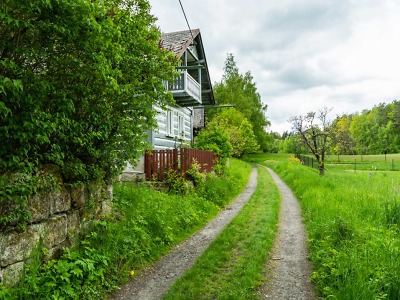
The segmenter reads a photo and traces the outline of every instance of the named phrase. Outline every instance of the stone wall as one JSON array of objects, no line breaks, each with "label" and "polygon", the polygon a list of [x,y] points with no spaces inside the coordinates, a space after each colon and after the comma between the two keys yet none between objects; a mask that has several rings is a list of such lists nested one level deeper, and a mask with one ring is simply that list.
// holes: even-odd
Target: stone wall
[{"label": "stone wall", "polygon": [[79,235],[94,219],[98,219],[102,215],[110,213],[112,194],[112,186],[105,188],[96,184],[91,184],[78,187],[64,187],[58,190],[45,194],[40,194],[30,197],[28,201],[31,215],[31,221],[27,226],[25,232],[19,232],[12,228],[0,233],[0,284],[9,285],[14,285],[19,279],[25,263],[29,258],[32,251],[38,245],[39,241],[48,249],[48,258],[53,258],[60,254],[62,247],[70,247],[76,242]]}]

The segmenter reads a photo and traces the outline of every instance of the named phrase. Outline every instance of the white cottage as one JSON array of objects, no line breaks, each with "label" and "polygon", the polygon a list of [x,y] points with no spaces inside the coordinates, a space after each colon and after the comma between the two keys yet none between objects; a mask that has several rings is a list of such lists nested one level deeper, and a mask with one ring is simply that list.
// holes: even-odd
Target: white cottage
[{"label": "white cottage", "polygon": [[[201,35],[199,29],[189,30],[162,34],[162,39],[160,43],[163,48],[173,52],[179,60],[177,68],[180,72],[180,76],[173,82],[165,82],[165,87],[170,91],[175,99],[176,105],[168,107],[168,109],[164,110],[156,106],[153,107],[157,113],[156,118],[158,125],[157,130],[150,132],[149,135],[150,142],[154,150],[162,150],[183,147],[188,147],[193,141],[196,132],[204,126],[204,106],[211,105],[215,105],[214,96]],[[125,176],[131,173],[144,173],[144,164],[142,159],[138,166],[134,168],[128,165],[124,172]]]}]

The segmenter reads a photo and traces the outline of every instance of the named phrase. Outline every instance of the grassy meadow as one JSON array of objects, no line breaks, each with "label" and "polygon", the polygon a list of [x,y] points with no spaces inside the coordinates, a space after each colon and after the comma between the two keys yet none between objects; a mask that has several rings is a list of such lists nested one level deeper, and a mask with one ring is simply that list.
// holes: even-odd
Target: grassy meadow
[{"label": "grassy meadow", "polygon": [[[325,167],[328,172],[332,170],[336,170],[361,171],[400,171],[400,154],[388,154],[386,155],[327,155],[325,161],[326,164]],[[313,156],[307,155],[311,158]]]},{"label": "grassy meadow", "polygon": [[380,156],[363,157],[365,171],[350,168],[338,167],[328,164],[325,176],[320,176],[316,170],[305,166],[287,155],[259,155],[246,156],[247,160],[263,164],[273,168],[291,188],[301,204],[309,239],[310,259],[314,266],[312,280],[316,285],[321,296],[330,299],[400,299],[400,172],[390,171],[380,171],[377,166],[386,164],[384,155]]}]

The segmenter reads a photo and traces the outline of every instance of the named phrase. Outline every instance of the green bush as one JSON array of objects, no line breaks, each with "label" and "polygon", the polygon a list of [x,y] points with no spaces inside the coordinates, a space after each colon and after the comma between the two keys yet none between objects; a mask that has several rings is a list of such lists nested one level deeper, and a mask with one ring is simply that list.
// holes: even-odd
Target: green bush
[{"label": "green bush", "polygon": [[213,152],[219,156],[219,158],[215,169],[218,174],[222,174],[225,170],[226,164],[228,159],[232,153],[232,146],[229,140],[229,136],[222,128],[214,126],[215,127],[209,127],[203,128],[195,139],[194,144],[195,148],[204,150],[208,150]]},{"label": "green bush", "polygon": [[184,195],[188,193],[189,189],[188,182],[177,172],[173,170],[171,170],[167,172],[165,181],[164,181],[168,188],[168,192],[174,194],[179,194]]},{"label": "green bush", "polygon": [[[150,12],[150,3],[146,0],[60,0],[6,0],[1,3],[0,24],[0,155],[0,191],[4,190],[14,173],[29,176],[37,176],[43,164],[59,165],[64,182],[99,180],[109,180],[120,172],[127,161],[133,162],[139,157],[146,146],[146,131],[155,125],[153,104],[163,106],[173,98],[164,88],[162,79],[171,80],[175,74],[174,59],[172,52],[159,48],[160,33]],[[17,190],[6,195],[0,194],[0,206],[15,196],[23,200],[30,191],[25,190],[21,193]],[[15,221],[25,222],[24,217],[15,216]]]},{"label": "green bush", "polygon": [[228,134],[229,140],[231,144],[232,148],[232,156],[237,158],[241,158],[245,154],[255,152],[261,147],[258,144],[255,135],[253,131],[253,127],[249,120],[239,111],[233,108],[229,109],[225,109],[215,115],[211,121],[207,123],[207,127],[202,130],[213,130],[213,126],[214,127],[222,128],[223,131]]}]

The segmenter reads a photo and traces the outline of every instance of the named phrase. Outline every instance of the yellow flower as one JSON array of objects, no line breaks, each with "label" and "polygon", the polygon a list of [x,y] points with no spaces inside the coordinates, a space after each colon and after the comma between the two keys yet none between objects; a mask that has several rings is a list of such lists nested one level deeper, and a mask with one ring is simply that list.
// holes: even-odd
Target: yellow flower
[{"label": "yellow flower", "polygon": [[131,277],[132,276],[133,277],[135,273],[132,269],[129,273]]}]

